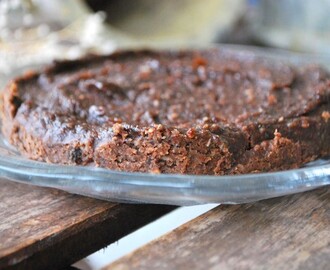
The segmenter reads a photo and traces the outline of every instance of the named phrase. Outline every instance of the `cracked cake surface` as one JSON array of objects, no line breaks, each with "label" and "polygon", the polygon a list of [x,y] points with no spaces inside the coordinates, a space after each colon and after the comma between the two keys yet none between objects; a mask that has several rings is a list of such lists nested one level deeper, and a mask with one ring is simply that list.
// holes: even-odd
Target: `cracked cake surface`
[{"label": "cracked cake surface", "polygon": [[330,76],[326,70],[316,65],[295,66],[281,62],[216,48],[204,50],[160,51],[143,50],[118,52],[104,56],[91,56],[79,60],[56,62],[37,73],[31,72],[13,80],[7,85],[2,94],[2,131],[5,138],[23,154],[32,159],[54,163],[74,165],[91,165],[123,171],[221,175],[282,170],[300,167],[307,162],[330,154]]}]

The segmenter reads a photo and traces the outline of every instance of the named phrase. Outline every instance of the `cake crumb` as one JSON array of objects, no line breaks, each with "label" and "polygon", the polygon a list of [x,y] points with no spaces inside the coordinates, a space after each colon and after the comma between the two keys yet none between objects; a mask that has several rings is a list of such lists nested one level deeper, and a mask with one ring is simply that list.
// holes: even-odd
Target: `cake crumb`
[{"label": "cake crumb", "polygon": [[122,125],[118,123],[115,123],[112,128],[113,132],[115,135],[119,135],[123,129]]},{"label": "cake crumb", "polygon": [[275,138],[281,138],[282,136],[282,134],[277,130],[279,129],[275,129],[274,134]]},{"label": "cake crumb", "polygon": [[252,103],[254,101],[255,97],[253,89],[249,88],[245,90],[245,93],[247,100],[248,103]]},{"label": "cake crumb", "polygon": [[209,147],[211,144],[211,138],[207,141],[206,146],[207,147]]},{"label": "cake crumb", "polygon": [[328,121],[330,118],[330,112],[328,111],[323,111],[322,114],[323,115],[321,115],[325,122],[329,122]]},{"label": "cake crumb", "polygon": [[192,65],[194,69],[195,67],[195,69],[201,66],[206,66],[207,64],[207,60],[202,57],[198,56],[199,57],[195,57],[193,60],[193,61]]},{"label": "cake crumb", "polygon": [[189,128],[187,132],[186,133],[187,137],[191,139],[193,139],[194,138],[196,134],[196,130],[193,128]]},{"label": "cake crumb", "polygon": [[276,96],[271,94],[271,95],[268,96],[268,101],[269,105],[273,105],[277,103],[277,99]]},{"label": "cake crumb", "polygon": [[301,123],[302,128],[308,128],[310,124],[309,123],[307,119],[303,119],[302,118]]},{"label": "cake crumb", "polygon": [[154,168],[150,170],[150,173],[155,174],[160,174],[161,172],[159,168]]}]

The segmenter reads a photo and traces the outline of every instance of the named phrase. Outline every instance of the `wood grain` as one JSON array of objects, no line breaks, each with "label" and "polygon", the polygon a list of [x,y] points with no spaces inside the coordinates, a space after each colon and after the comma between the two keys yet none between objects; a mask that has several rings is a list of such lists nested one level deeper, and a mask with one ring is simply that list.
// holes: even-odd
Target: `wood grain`
[{"label": "wood grain", "polygon": [[133,269],[291,269],[329,269],[330,257],[330,187],[300,194],[243,205],[220,206],[203,215],[114,263],[105,268],[118,270]]},{"label": "wood grain", "polygon": [[0,269],[59,269],[67,266],[95,251],[100,249],[174,209],[173,207],[157,205],[129,205],[112,203],[70,194],[58,190],[38,187],[0,180]]}]

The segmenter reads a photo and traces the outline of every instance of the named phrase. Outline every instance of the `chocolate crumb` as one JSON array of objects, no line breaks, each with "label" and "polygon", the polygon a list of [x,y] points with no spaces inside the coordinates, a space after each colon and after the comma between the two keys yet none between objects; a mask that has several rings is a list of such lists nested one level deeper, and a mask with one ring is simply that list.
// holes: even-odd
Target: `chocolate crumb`
[{"label": "chocolate crumb", "polygon": [[71,153],[71,156],[70,157],[72,161],[76,164],[78,164],[78,165],[82,163],[82,150],[78,147],[76,148],[74,148]]},{"label": "chocolate crumb", "polygon": [[330,112],[328,111],[323,111],[322,114],[323,115],[321,115],[325,122],[329,122],[328,121],[330,118]]}]

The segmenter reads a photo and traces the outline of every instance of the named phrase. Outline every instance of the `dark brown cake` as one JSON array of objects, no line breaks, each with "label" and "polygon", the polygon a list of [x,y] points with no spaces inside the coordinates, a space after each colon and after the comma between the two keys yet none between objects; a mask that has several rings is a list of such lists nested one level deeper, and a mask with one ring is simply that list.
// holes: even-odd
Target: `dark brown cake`
[{"label": "dark brown cake", "polygon": [[325,70],[317,66],[294,67],[283,63],[264,60],[254,57],[250,54],[234,53],[219,49],[171,52],[133,51],[118,52],[107,56],[91,57],[76,61],[57,62],[40,73],[31,73],[11,81],[3,92],[2,119],[2,130],[6,139],[28,157],[37,160],[64,164],[93,165],[117,170],[162,173],[208,174],[233,174],[290,169],[298,167],[311,160],[330,154],[330,76]]}]

